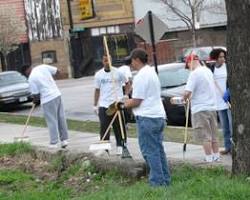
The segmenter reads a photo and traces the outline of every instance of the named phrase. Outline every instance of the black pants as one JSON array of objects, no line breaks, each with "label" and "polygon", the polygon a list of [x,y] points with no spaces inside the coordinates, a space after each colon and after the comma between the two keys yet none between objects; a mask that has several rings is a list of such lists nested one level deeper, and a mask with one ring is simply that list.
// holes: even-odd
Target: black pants
[{"label": "black pants", "polygon": [[[114,115],[110,116],[109,117],[106,113],[107,108],[103,107],[99,107],[99,111],[100,127],[100,140],[103,137],[109,125],[112,120]],[[125,139],[124,140],[122,139],[121,130],[119,122],[118,115],[116,118],[114,122],[112,127],[113,127],[114,134],[116,139],[116,145],[119,146],[123,146],[126,142],[126,137],[127,139],[125,125],[124,120],[124,116],[122,113],[123,128],[122,126],[123,130]],[[110,138],[110,130],[104,139],[105,140],[109,140]]]}]

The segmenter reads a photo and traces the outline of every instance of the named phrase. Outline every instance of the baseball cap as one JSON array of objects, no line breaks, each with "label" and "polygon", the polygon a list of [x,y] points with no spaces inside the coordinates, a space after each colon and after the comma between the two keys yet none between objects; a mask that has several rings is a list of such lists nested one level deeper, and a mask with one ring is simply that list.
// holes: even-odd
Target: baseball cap
[{"label": "baseball cap", "polygon": [[193,60],[199,60],[199,57],[195,54],[192,54],[188,55],[185,59],[185,63],[187,64]]}]

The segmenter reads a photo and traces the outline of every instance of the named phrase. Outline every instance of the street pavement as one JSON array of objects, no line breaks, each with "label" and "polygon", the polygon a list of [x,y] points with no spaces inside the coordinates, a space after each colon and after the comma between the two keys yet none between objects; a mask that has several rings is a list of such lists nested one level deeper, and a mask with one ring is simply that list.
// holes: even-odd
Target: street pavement
[{"label": "street pavement", "polygon": [[[211,164],[205,164],[203,160],[204,156],[202,146],[198,145],[187,144],[187,150],[185,154],[185,161],[183,158],[183,144],[179,143],[169,142],[164,142],[164,146],[166,151],[167,156],[169,160],[180,161],[197,165],[216,165],[222,166],[229,170],[231,169],[231,165],[232,161],[230,155],[223,156],[220,162],[215,162]],[[98,141],[99,139],[98,134],[90,133],[86,133],[74,131],[69,131],[70,136],[69,139],[69,145],[67,149],[72,153],[89,153],[89,145]],[[29,136],[29,140],[32,145],[41,147],[44,149],[49,151],[48,147],[49,137],[48,128],[32,127],[28,126],[26,133]],[[24,127],[23,125],[17,125],[4,123],[0,123],[0,143],[10,143],[14,142],[14,137],[19,137]],[[128,138],[128,148],[134,160],[142,161],[143,159],[139,150],[138,142],[136,138]],[[115,141],[114,137],[111,137],[112,147],[111,156],[115,156]]]}]

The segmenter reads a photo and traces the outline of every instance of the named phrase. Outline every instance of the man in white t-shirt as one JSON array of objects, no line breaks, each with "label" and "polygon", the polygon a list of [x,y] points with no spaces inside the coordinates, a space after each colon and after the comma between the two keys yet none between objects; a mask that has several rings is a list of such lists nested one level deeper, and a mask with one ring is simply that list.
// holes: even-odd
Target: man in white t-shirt
[{"label": "man in white t-shirt", "polygon": [[230,104],[223,99],[223,95],[227,90],[227,70],[225,62],[226,51],[222,49],[218,48],[220,49],[215,49],[211,51],[210,56],[210,58],[216,61],[215,65],[211,66],[211,69],[213,73],[216,88],[217,102],[217,110],[219,115],[220,123],[221,123],[224,137],[224,145],[225,149],[219,152],[223,155],[226,154],[231,153],[232,147],[231,141],[232,133],[232,118],[231,111],[229,107]]},{"label": "man in white t-shirt", "polygon": [[[100,140],[103,137],[114,115],[108,116],[106,112],[109,106],[116,101],[120,101],[124,98],[122,86],[126,83],[126,77],[114,67],[109,68],[108,59],[107,55],[103,55],[103,65],[104,67],[95,74],[95,82],[94,105],[94,110],[99,117],[100,123]],[[117,117],[113,123],[113,127],[116,140],[117,150],[117,155],[121,155],[122,153],[123,142],[127,143],[126,142],[126,135],[125,137],[125,141],[122,140],[121,131],[118,119]],[[103,140],[109,140],[110,136],[109,132]]]},{"label": "man in white t-shirt", "polygon": [[197,141],[202,142],[205,155],[205,161],[208,162],[219,161],[218,144],[217,132],[216,109],[216,98],[215,87],[212,73],[207,67],[201,66],[198,56],[194,55],[191,55],[186,58],[186,63],[187,67],[191,70],[191,72],[186,85],[184,99],[186,101],[191,101],[192,125],[194,129],[194,133]]},{"label": "man in white t-shirt", "polygon": [[150,169],[149,180],[150,185],[155,186],[166,186],[170,184],[170,175],[167,162],[166,156],[164,151],[163,142],[163,134],[165,126],[166,115],[161,99],[161,88],[159,80],[157,75],[154,69],[147,64],[148,58],[147,53],[142,49],[137,48],[133,50],[130,55],[131,61],[131,65],[134,70],[138,71],[137,75],[133,78],[132,93],[132,98],[125,101],[124,108],[132,108],[136,119],[139,145],[143,156]]},{"label": "man in white t-shirt", "polygon": [[67,124],[65,118],[62,100],[61,97],[61,93],[58,88],[53,78],[53,76],[57,75],[59,72],[57,68],[46,64],[42,64],[33,68],[27,65],[23,66],[22,70],[28,78],[29,86],[30,86],[30,90],[33,96],[33,102],[38,105],[40,102],[43,109],[43,113],[49,130],[50,136],[50,143],[49,148],[58,148],[58,136],[60,139],[62,148],[65,148],[68,144],[67,140],[68,138]]}]

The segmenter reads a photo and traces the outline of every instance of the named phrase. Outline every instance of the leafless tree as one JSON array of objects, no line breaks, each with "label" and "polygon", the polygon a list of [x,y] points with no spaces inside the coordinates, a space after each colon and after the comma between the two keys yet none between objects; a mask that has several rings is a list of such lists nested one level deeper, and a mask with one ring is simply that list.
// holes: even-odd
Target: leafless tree
[{"label": "leafless tree", "polygon": [[25,33],[25,26],[24,24],[19,17],[16,16],[15,7],[11,7],[1,6],[0,9],[0,48],[1,60],[2,68],[6,70],[7,65],[6,61],[6,57],[9,53],[17,48],[19,43],[20,43],[20,35]]},{"label": "leafless tree", "polygon": [[158,0],[165,4],[167,7],[168,11],[172,12],[175,16],[175,17],[168,20],[173,20],[175,21],[180,20],[186,24],[187,28],[191,31],[192,35],[192,42],[194,47],[196,47],[197,43],[197,35],[196,30],[199,29],[199,25],[201,13],[206,10],[212,13],[215,13],[226,14],[225,9],[225,5],[224,1],[218,0]]}]

